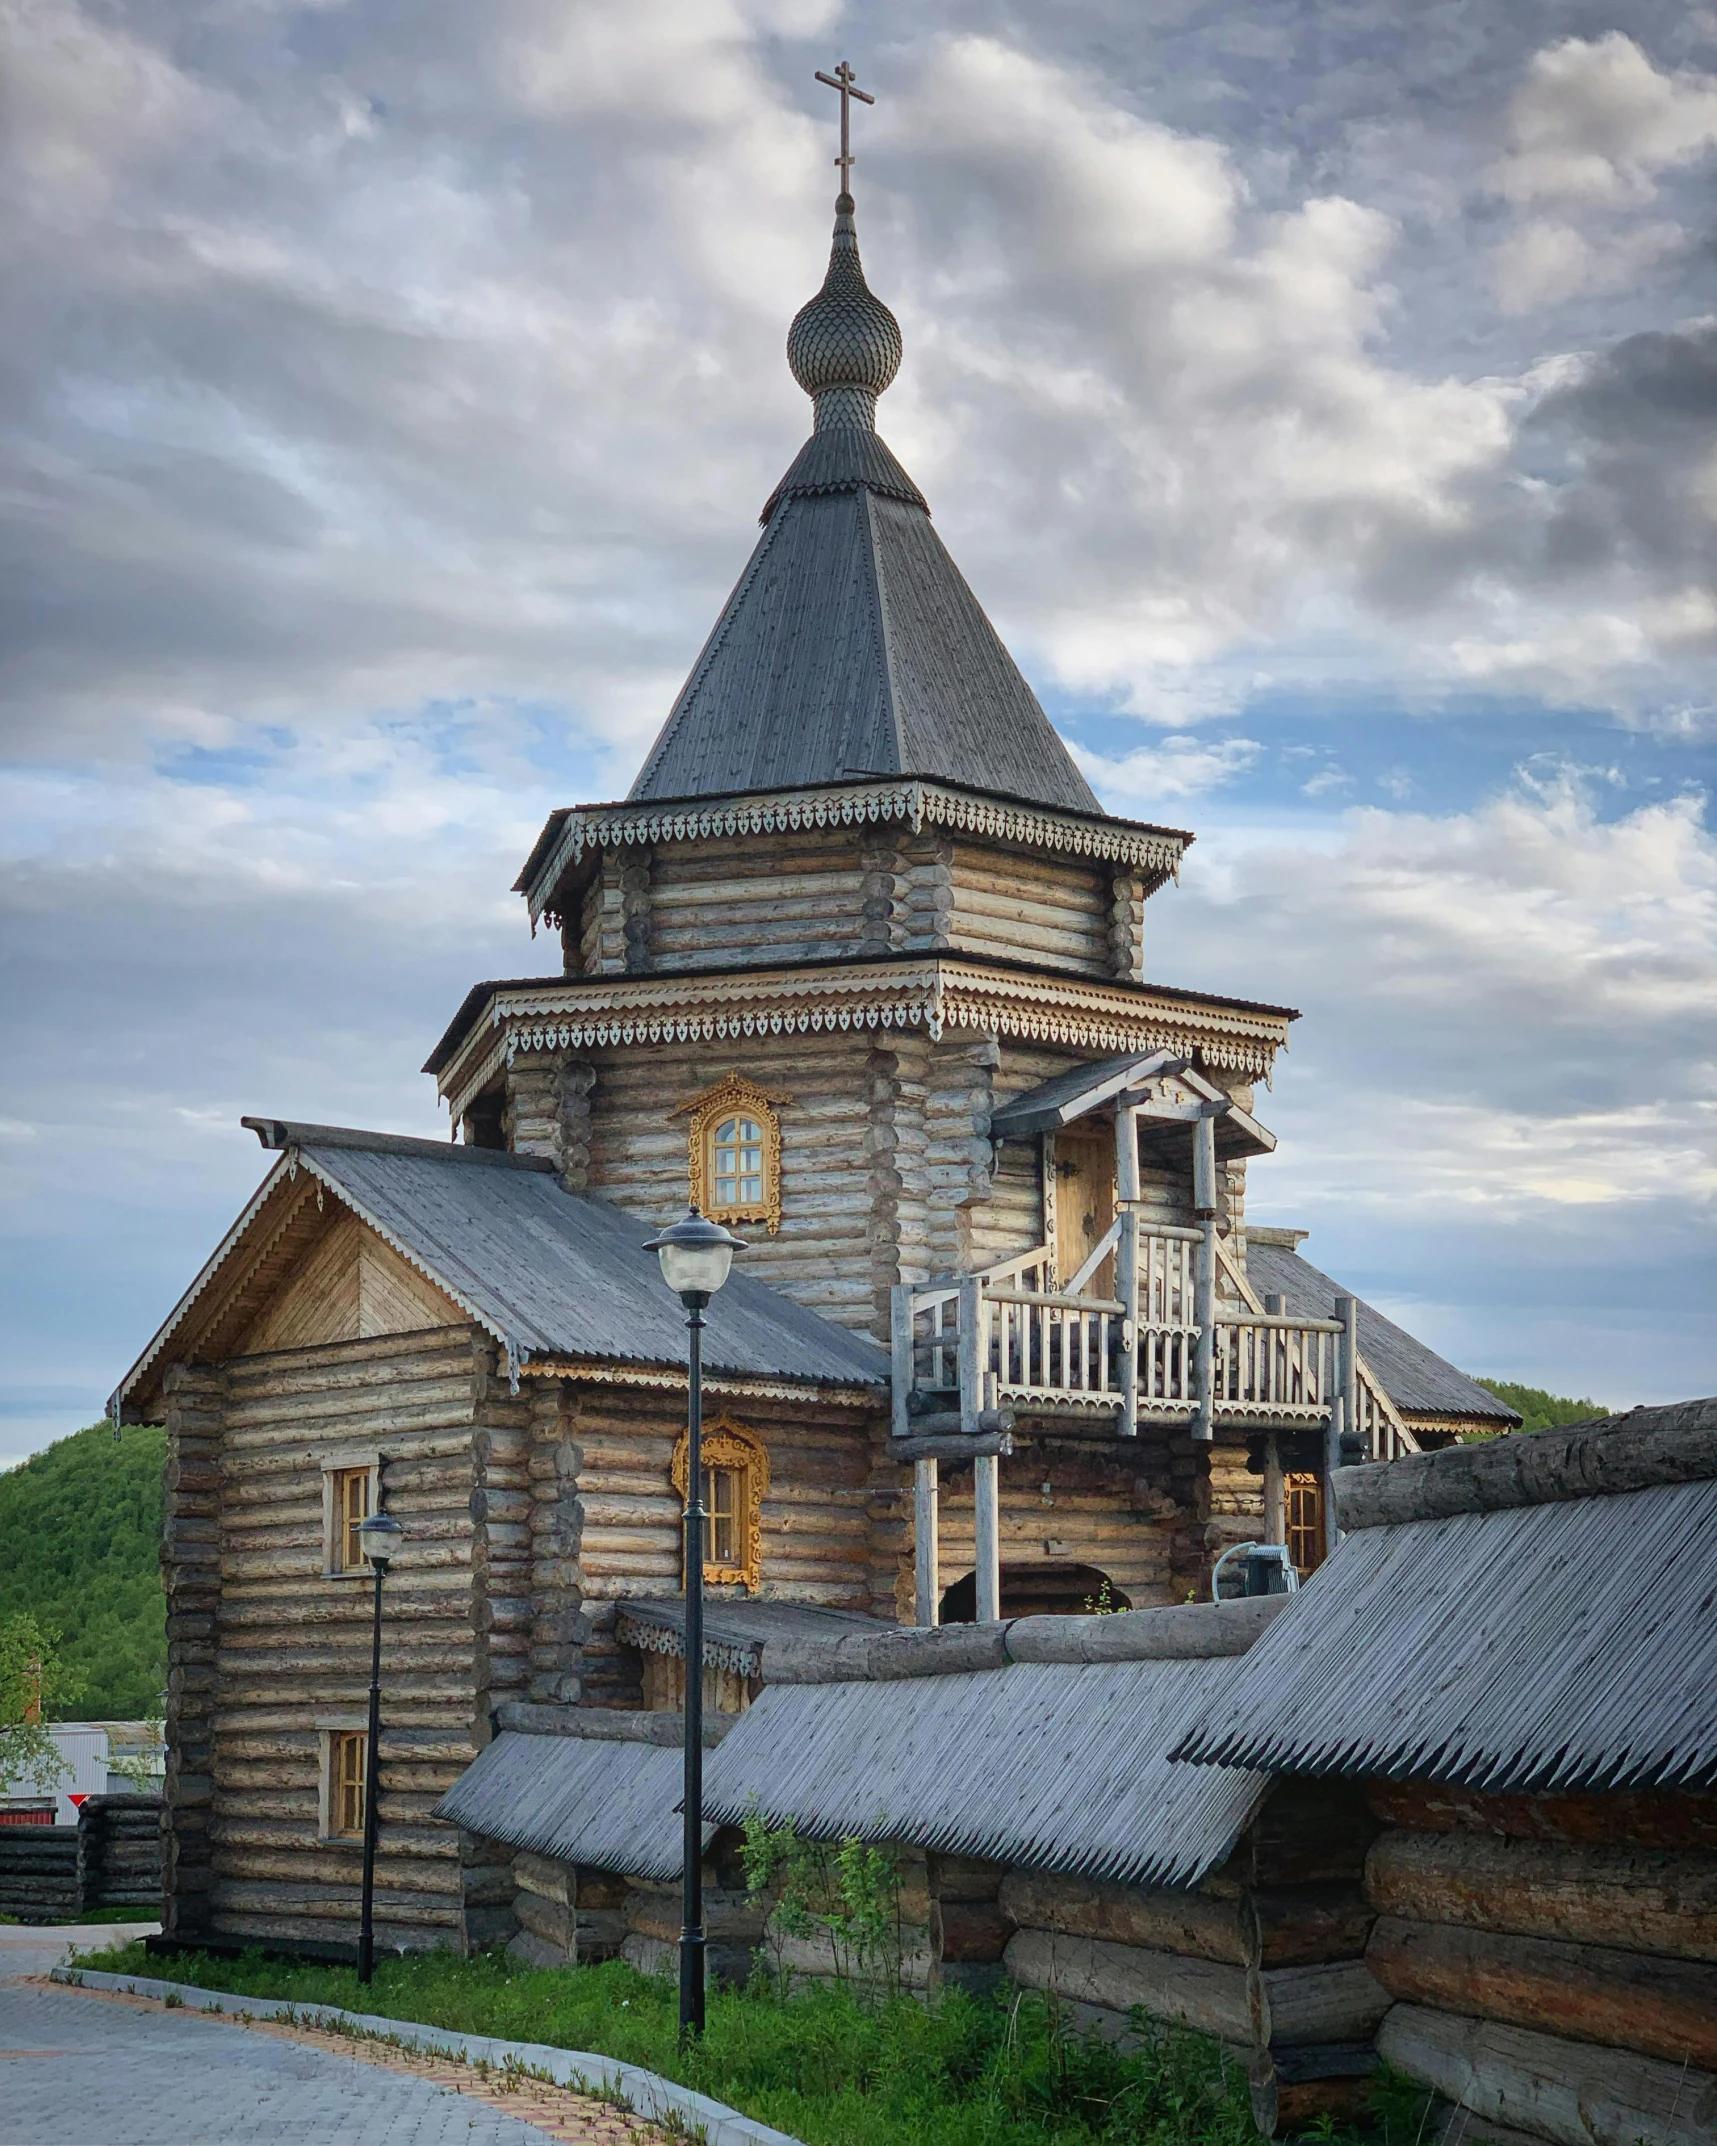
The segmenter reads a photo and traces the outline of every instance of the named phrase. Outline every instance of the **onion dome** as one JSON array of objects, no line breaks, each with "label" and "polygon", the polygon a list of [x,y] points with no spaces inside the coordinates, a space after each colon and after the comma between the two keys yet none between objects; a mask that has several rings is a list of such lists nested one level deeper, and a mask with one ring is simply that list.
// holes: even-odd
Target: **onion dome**
[{"label": "onion dome", "polygon": [[788,330],[787,357],[796,382],[814,399],[816,431],[845,426],[875,431],[876,399],[891,384],[902,362],[903,346],[898,322],[890,309],[869,291],[862,271],[850,193],[837,196],[835,225],[828,273],[820,292],[799,311]]}]

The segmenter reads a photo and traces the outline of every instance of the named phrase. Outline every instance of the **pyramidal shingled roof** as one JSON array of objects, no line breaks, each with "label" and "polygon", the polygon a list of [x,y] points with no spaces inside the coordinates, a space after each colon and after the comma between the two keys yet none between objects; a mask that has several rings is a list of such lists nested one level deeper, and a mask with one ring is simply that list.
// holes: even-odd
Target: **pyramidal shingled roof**
[{"label": "pyramidal shingled roof", "polygon": [[919,776],[1087,813],[1101,807],[933,527],[924,497],[875,430],[876,400],[899,368],[902,341],[893,314],[865,286],[848,194],[839,197],[828,278],[791,326],[787,353],[797,381],[815,399],[815,430],[764,507],[762,536],[629,795],[638,801],[815,785],[881,775]]}]

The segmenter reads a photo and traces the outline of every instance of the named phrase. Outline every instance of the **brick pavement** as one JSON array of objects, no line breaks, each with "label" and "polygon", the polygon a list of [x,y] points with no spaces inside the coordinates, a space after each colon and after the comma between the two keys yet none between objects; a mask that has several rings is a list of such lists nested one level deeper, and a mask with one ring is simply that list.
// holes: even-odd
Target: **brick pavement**
[{"label": "brick pavement", "polygon": [[665,2146],[665,2133],[606,2103],[563,2089],[318,2030],[269,2022],[242,2023],[145,2000],[14,1979],[0,1984],[0,2136],[6,2146],[289,2146],[363,2140],[363,2146],[541,2146],[545,2136],[576,2146]]}]

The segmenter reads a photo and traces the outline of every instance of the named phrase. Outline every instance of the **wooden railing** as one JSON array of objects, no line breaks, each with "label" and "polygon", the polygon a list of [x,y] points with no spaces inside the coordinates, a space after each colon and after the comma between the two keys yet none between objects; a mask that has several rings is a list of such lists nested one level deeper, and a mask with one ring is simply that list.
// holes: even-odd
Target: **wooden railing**
[{"label": "wooden railing", "polygon": [[[896,1337],[897,1365],[910,1365],[909,1389],[943,1421],[957,1410],[964,1430],[996,1408],[1082,1414],[1120,1410],[1126,1426],[1151,1417],[1173,1420],[1200,1413],[1200,1324],[1195,1318],[1200,1231],[1157,1227],[1135,1234],[1136,1315],[1126,1298],[1088,1294],[1089,1280],[1120,1252],[1125,1216],[1100,1239],[1077,1274],[1055,1288],[1050,1247],[1038,1246],[971,1276],[897,1291],[897,1316],[909,1320],[909,1334]],[[1341,1322],[1222,1307],[1211,1320],[1209,1417],[1226,1421],[1326,1427],[1346,1387],[1352,1421],[1376,1458],[1414,1449],[1409,1432],[1357,1358],[1350,1370],[1345,1361],[1347,1330]],[[896,1423],[914,1412],[904,1399]]]}]

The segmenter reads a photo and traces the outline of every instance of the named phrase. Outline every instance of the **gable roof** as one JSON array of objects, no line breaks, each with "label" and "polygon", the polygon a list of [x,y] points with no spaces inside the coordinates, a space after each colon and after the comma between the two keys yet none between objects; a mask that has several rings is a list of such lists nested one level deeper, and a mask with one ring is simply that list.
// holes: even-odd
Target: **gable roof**
[{"label": "gable roof", "polygon": [[755,550],[628,795],[638,801],[807,786],[866,776],[915,776],[1090,814],[1100,805],[933,527],[922,501],[882,487],[870,460],[883,443],[853,428],[815,436],[794,466],[797,472],[817,450],[816,488],[785,479]]},{"label": "gable roof", "polygon": [[[1471,1419],[1502,1428],[1520,1423],[1520,1416],[1474,1380],[1360,1298],[1356,1297],[1359,1351],[1397,1409],[1405,1413]],[[1336,1297],[1354,1293],[1320,1271],[1282,1239],[1301,1233],[1252,1230],[1247,1234],[1246,1265],[1248,1278],[1259,1295],[1281,1294],[1289,1314],[1326,1319],[1332,1317]]]},{"label": "gable roof", "polygon": [[[644,1246],[653,1228],[598,1199],[564,1190],[547,1160],[476,1148],[278,1120],[249,1121],[267,1144],[285,1150],[271,1174],[113,1397],[115,1410],[136,1397],[175,1336],[190,1343],[202,1313],[213,1313],[228,1293],[221,1285],[272,1201],[301,1169],[330,1191],[500,1342],[514,1371],[531,1358],[593,1360],[679,1369],[688,1363],[684,1316]],[[747,1275],[739,1264],[706,1313],[704,1360],[710,1371],[850,1387],[886,1385],[890,1366],[884,1350]]]},{"label": "gable roof", "polygon": [[1717,1528],[1717,1398],[1339,1472],[1335,1484],[1344,1540],[1237,1668],[1178,1755],[1189,1760],[1314,1774],[1424,1779],[1504,1792],[1717,1786],[1717,1585],[1709,1549]]}]

